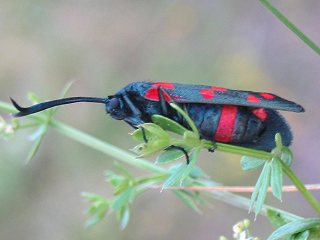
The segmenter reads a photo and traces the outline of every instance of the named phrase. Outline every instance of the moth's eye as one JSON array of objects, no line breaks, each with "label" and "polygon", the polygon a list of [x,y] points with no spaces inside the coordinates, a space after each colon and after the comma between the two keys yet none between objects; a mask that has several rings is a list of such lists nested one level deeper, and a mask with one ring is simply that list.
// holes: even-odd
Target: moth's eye
[{"label": "moth's eye", "polygon": [[119,99],[117,98],[112,98],[109,103],[110,109],[115,109],[119,108],[120,104]]}]

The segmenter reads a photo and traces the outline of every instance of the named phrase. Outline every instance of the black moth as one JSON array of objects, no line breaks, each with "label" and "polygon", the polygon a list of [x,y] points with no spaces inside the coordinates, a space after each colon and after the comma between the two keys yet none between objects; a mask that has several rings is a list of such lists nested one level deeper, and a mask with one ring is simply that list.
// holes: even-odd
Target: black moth
[{"label": "black moth", "polygon": [[106,111],[113,118],[119,120],[123,120],[135,128],[140,124],[151,121],[151,116],[155,114],[163,115],[181,124],[187,128],[189,127],[185,120],[175,110],[171,108],[168,102],[173,101],[185,109],[195,123],[200,133],[201,138],[217,142],[221,142],[260,150],[271,151],[275,146],[274,137],[276,133],[281,133],[283,143],[286,147],[290,145],[293,137],[289,127],[285,120],[276,110],[281,110],[297,112],[304,112],[303,107],[295,103],[269,93],[233,90],[214,86],[195,85],[161,82],[133,82],[120,90],[115,94],[105,98],[87,97],[73,97],[60,99],[41,103],[25,108],[20,106],[11,98],[12,102],[19,112],[13,115],[16,117],[26,116],[55,106],[79,102],[88,102],[101,103],[105,104]]}]

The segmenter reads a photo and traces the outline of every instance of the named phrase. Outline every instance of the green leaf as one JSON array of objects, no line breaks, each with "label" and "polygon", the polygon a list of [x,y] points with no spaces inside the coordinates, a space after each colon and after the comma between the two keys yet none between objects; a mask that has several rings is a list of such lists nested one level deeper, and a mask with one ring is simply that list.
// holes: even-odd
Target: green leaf
[{"label": "green leaf", "polygon": [[264,179],[261,184],[261,186],[258,197],[257,198],[255,212],[255,216],[257,216],[260,212],[265,201],[268,189],[268,188],[270,181],[270,177],[271,165],[269,162],[264,166],[266,166],[266,170],[263,177]]},{"label": "green leaf", "polygon": [[308,231],[303,231],[305,232],[301,232],[297,234],[296,234],[291,238],[294,240],[308,240],[309,238],[310,232]]},{"label": "green leaf", "polygon": [[115,173],[113,171],[107,170],[105,174],[106,178],[106,181],[110,183],[113,187],[115,187],[119,185],[124,181],[127,179],[125,177]]},{"label": "green leaf", "polygon": [[[139,127],[144,129],[146,133],[150,132],[149,138],[147,138],[148,142],[145,142],[140,144],[131,149],[135,152],[139,154],[139,157],[144,157],[149,156],[162,150],[163,150],[173,144],[170,143],[170,135],[159,126],[153,123],[146,123],[139,126]],[[134,135],[136,139],[141,138],[138,134],[134,133]]]},{"label": "green leaf", "polygon": [[281,153],[281,157],[280,157],[283,162],[288,166],[290,167],[292,164],[292,159],[293,159],[291,150],[287,147],[284,146],[282,149]]},{"label": "green leaf", "polygon": [[182,164],[178,165],[172,170],[172,174],[166,179],[162,187],[162,189],[164,189],[176,184],[178,182],[180,182],[180,186],[184,180],[188,177],[192,170],[198,157],[200,150],[200,148],[194,148],[189,156],[190,160],[189,164]]},{"label": "green leaf", "polygon": [[243,156],[241,159],[240,164],[242,169],[246,171],[248,170],[252,170],[257,168],[263,165],[266,161],[258,158],[246,156]]},{"label": "green leaf", "polygon": [[184,132],[183,136],[184,144],[188,146],[198,147],[201,143],[201,140],[200,140],[198,135],[195,133],[191,131],[188,130]]},{"label": "green leaf", "polygon": [[[137,141],[140,142],[144,142],[143,133],[142,135],[142,130],[143,129],[139,128],[135,130],[131,133],[132,138]],[[150,139],[152,135],[150,132],[146,131],[145,130],[145,135],[147,139]]]},{"label": "green leaf", "polygon": [[282,166],[280,162],[281,160],[278,158],[276,157],[272,159],[271,164],[271,186],[273,195],[281,201],[282,199],[282,191],[283,179],[283,175]]},{"label": "green leaf", "polygon": [[199,167],[195,165],[192,169],[192,171],[191,171],[189,176],[195,179],[200,178],[202,178],[207,177],[207,176],[203,170]]},{"label": "green leaf", "polygon": [[123,207],[127,205],[132,201],[135,196],[135,190],[131,188],[122,192],[122,193],[115,197],[111,205],[111,208],[115,211],[117,211]]},{"label": "green leaf", "polygon": [[165,181],[163,184],[162,189],[164,189],[176,184],[182,177],[187,168],[187,165],[185,164],[179,164],[181,165],[177,166],[171,174]]},{"label": "green leaf", "polygon": [[27,164],[33,159],[37,152],[43,139],[44,139],[45,134],[47,130],[47,125],[41,125],[32,137],[34,138],[34,142],[31,149],[28,154],[25,163]]},{"label": "green leaf", "polygon": [[319,225],[320,223],[320,218],[311,218],[307,219],[304,219],[291,222],[284,225],[279,228],[270,235],[267,240],[273,240],[282,239],[280,238],[291,236],[298,233],[311,229]]},{"label": "green leaf", "polygon": [[283,145],[282,142],[282,138],[280,134],[281,133],[276,133],[275,136],[275,140],[276,146],[278,149],[282,149]]},{"label": "green leaf", "polygon": [[120,222],[120,228],[121,230],[125,229],[125,228],[127,225],[129,221],[130,215],[129,207],[128,206],[124,206],[126,207],[123,207],[119,210],[118,215]]},{"label": "green leaf", "polygon": [[110,205],[110,201],[107,199],[99,195],[91,193],[83,192],[82,195],[87,201],[91,203],[90,207],[88,208],[87,213],[90,217],[86,222],[86,226],[90,226],[99,222],[104,218],[109,209]]},{"label": "green leaf", "polygon": [[265,162],[264,166],[259,177],[251,197],[250,210],[251,210],[255,202],[255,216],[257,216],[261,210],[262,207],[264,203],[266,197],[269,184],[270,180],[271,165],[270,162]]},{"label": "green leaf", "polygon": [[172,120],[161,115],[154,115],[151,117],[152,121],[164,129],[164,130],[176,133],[176,134],[183,135],[184,132],[188,130],[187,129],[178,123]]},{"label": "green leaf", "polygon": [[288,222],[282,215],[282,214],[272,209],[269,209],[268,207],[267,212],[267,216],[271,224],[275,229],[281,227],[283,225],[287,224]]},{"label": "green leaf", "polygon": [[190,117],[187,112],[183,111],[177,104],[173,103],[169,103],[172,108],[173,108],[184,117],[186,121],[189,125],[193,132],[197,135],[199,135],[199,132],[193,121]]},{"label": "green leaf", "polygon": [[153,123],[145,123],[141,125],[138,127],[144,128],[146,131],[151,133],[151,138],[154,135],[160,138],[169,138],[169,136],[167,132],[165,131],[159,126]]},{"label": "green leaf", "polygon": [[191,192],[190,192],[183,190],[174,190],[173,192],[188,206],[192,209],[199,213],[201,213],[201,211],[196,204],[194,199],[196,196]]},{"label": "green leaf", "polygon": [[161,154],[157,156],[156,163],[164,163],[174,161],[180,159],[180,158],[185,156],[185,155],[181,150],[175,149],[170,149],[162,152]]}]

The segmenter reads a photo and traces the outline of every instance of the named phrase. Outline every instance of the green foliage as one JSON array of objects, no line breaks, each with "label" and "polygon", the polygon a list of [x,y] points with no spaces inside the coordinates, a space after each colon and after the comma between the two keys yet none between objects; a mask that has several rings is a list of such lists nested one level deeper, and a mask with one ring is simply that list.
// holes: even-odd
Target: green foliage
[{"label": "green foliage", "polygon": [[[286,238],[289,239],[318,239],[320,238],[315,238],[315,236],[319,237],[319,234],[320,218],[311,218],[309,219],[305,219],[293,221],[285,224],[280,227],[269,236],[268,240],[274,240]],[[317,232],[317,234],[313,234],[313,236],[310,235],[310,231],[308,230],[312,230]]]},{"label": "green foliage", "polygon": [[[276,147],[271,153],[219,143],[214,143],[200,138],[199,133],[194,124],[187,114],[175,104],[171,104],[188,122],[190,130],[171,120],[162,116],[156,115],[152,117],[153,123],[142,124],[132,135],[134,139],[140,142],[134,149],[140,157],[158,154],[156,164],[175,164],[166,168],[155,165],[143,159],[139,159],[113,146],[103,142],[53,119],[54,110],[32,115],[27,117],[31,122],[22,126],[16,119],[10,125],[0,118],[0,137],[5,138],[9,128],[11,137],[16,130],[27,128],[36,128],[31,137],[34,143],[29,155],[29,160],[34,156],[45,134],[50,126],[54,128],[61,133],[75,140],[116,158],[123,162],[145,170],[152,173],[146,176],[137,177],[130,173],[126,167],[117,164],[118,173],[107,171],[106,176],[107,182],[114,188],[114,197],[108,198],[91,193],[84,193],[83,195],[90,205],[87,212],[90,217],[87,222],[88,226],[99,222],[105,218],[108,213],[115,213],[122,229],[128,224],[130,216],[130,207],[133,201],[141,194],[153,186],[162,184],[162,189],[173,187],[173,192],[188,206],[200,213],[199,205],[203,202],[203,194],[198,191],[189,191],[185,188],[179,187],[203,187],[216,185],[216,183],[208,179],[202,170],[196,165],[201,149],[212,149],[244,155],[241,161],[241,165],[244,170],[251,170],[263,167],[251,198],[251,202],[247,201],[246,206],[251,209],[255,206],[256,217],[264,208],[264,203],[267,193],[268,187],[271,186],[272,194],[281,201],[283,172],[289,177],[301,192],[306,199],[316,210],[320,209],[319,204],[290,169],[292,161],[292,155],[289,149],[283,145],[279,133],[275,137]],[[281,216],[277,213],[272,215],[269,210],[268,215],[272,225],[279,227],[269,238],[276,239],[280,236],[289,236],[293,239],[304,239],[319,235],[318,219],[310,219],[292,218],[292,214],[281,211]],[[184,148],[189,156],[190,163],[186,164],[184,159],[180,164],[173,163],[186,155],[178,149],[166,149],[173,145]],[[4,103],[0,102],[0,108],[10,112],[14,112],[13,108]],[[232,198],[227,197],[236,203],[239,197],[231,194]],[[145,143],[141,130],[144,129],[147,140]],[[32,101],[39,101],[35,95],[31,95]],[[224,193],[216,195],[221,199]],[[239,206],[244,206],[241,200]],[[210,196],[215,196],[212,192]]]}]

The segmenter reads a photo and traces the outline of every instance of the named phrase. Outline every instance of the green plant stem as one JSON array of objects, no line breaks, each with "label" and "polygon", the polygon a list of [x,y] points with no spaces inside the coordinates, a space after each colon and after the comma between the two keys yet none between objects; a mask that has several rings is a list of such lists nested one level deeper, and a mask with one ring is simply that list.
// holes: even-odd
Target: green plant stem
[{"label": "green plant stem", "polygon": [[152,163],[142,159],[138,158],[134,155],[124,151],[123,150],[105,142],[94,137],[88,134],[67,125],[55,120],[51,120],[50,125],[56,130],[62,134],[83,144],[122,161],[123,162],[128,164],[133,165],[141,169],[157,173],[166,173],[165,169]]},{"label": "green plant stem", "polygon": [[253,157],[267,160],[272,158],[272,157],[271,153],[259,150],[257,150],[241,147],[227,144],[221,143],[216,143],[217,149],[218,150],[226,152],[233,153],[246,156],[250,156]]},{"label": "green plant stem", "polygon": [[317,200],[311,193],[312,192],[308,191],[304,185],[296,175],[291,169],[291,168],[286,165],[283,161],[280,161],[282,165],[282,169],[299,191],[307,201],[314,209],[320,216],[320,204]]},{"label": "green plant stem", "polygon": [[297,27],[286,17],[276,8],[268,1],[266,0],[260,0],[261,3],[269,10],[284,24],[294,33],[306,44],[318,54],[320,55],[320,47],[308,37]]},{"label": "green plant stem", "polygon": [[[148,170],[154,173],[161,173],[159,174],[167,173],[167,170],[148,161],[143,159],[137,159],[135,155],[130,154],[125,151],[110,144],[104,142],[88,134],[82,132],[56,120],[52,120],[50,125],[62,134],[68,137],[84,144],[84,145],[88,146],[128,164],[141,169]],[[243,208],[249,211],[250,200],[244,197],[240,196],[236,194],[225,192],[208,192],[209,196],[215,199],[222,201],[239,208]],[[265,204],[261,211],[261,214],[266,216],[266,212],[268,208],[269,208],[281,213],[285,218],[291,221],[295,220],[302,219],[301,217],[285,211],[266,205]],[[208,181],[208,185],[213,186],[219,184],[213,181]]]},{"label": "green plant stem", "polygon": [[[104,142],[88,134],[82,132],[57,120],[51,119],[50,126],[62,134],[78,142],[80,142],[87,146],[91,147],[109,156],[111,156],[121,161],[138,168],[150,171],[154,173],[158,173],[162,174],[167,173],[167,170],[148,161],[143,159],[137,159],[135,155],[128,153],[125,151],[110,144]],[[243,208],[249,211],[250,200],[244,197],[240,196],[236,194],[225,192],[208,192],[209,196],[215,199],[222,201],[239,208]],[[293,220],[301,219],[301,217],[279,209],[278,209],[265,205],[262,209],[261,214],[266,215],[267,208],[270,208],[281,213],[287,219],[292,221]],[[13,113],[17,110],[10,104],[0,101],[0,109],[6,112]],[[46,120],[46,116],[39,114],[35,114],[27,116],[29,118],[37,121],[42,125]],[[227,151],[228,147],[234,150],[230,152],[237,153],[236,149],[240,148],[240,151],[244,151],[243,148],[228,145],[219,143],[222,151]],[[220,184],[213,181],[208,181],[208,186],[214,186]],[[263,157],[268,158],[267,154],[263,154],[266,152],[260,151],[264,153],[260,156]],[[249,151],[252,155],[256,150],[246,151],[248,155]]]}]

